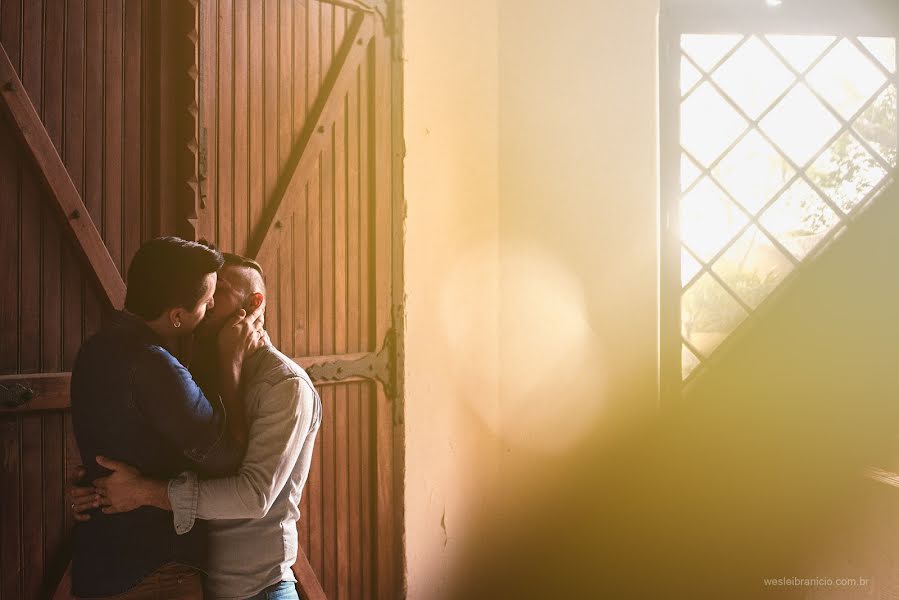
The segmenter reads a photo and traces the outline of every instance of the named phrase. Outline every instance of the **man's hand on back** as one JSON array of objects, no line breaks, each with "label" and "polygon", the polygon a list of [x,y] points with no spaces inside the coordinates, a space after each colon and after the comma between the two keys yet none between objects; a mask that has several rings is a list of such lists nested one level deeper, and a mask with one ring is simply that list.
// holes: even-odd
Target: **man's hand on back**
[{"label": "man's hand on back", "polygon": [[80,484],[81,479],[85,476],[86,470],[83,466],[79,465],[73,471],[67,481],[67,493],[71,503],[70,505],[73,519],[80,522],[87,521],[91,518],[87,511],[100,507],[100,497],[96,489],[92,486],[84,486]]},{"label": "man's hand on back", "polygon": [[167,510],[171,509],[167,494],[167,482],[148,479],[142,476],[138,470],[128,464],[99,456],[95,459],[99,465],[111,471],[112,474],[97,479],[93,482],[100,496],[100,502],[103,507],[102,511],[106,514],[113,514],[132,511],[143,506],[153,506]]}]

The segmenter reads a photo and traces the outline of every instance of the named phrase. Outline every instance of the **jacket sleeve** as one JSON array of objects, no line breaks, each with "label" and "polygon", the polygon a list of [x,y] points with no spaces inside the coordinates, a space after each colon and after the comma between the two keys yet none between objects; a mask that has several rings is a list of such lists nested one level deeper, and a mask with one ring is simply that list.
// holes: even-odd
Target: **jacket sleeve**
[{"label": "jacket sleeve", "polygon": [[220,398],[207,398],[190,373],[177,359],[162,348],[153,346],[147,349],[144,356],[136,364],[132,373],[132,396],[136,407],[152,426],[186,457],[202,475],[220,476],[233,472],[240,464],[244,449],[228,432],[225,410]]},{"label": "jacket sleeve", "polygon": [[304,378],[290,378],[275,385],[261,393],[258,413],[251,423],[246,456],[236,475],[226,478],[199,480],[189,477],[183,477],[169,482],[168,493],[177,521],[182,523],[180,534],[195,519],[247,519],[264,517],[285,486],[304,449],[309,447],[310,435],[316,432],[320,422],[320,402],[313,387]]}]

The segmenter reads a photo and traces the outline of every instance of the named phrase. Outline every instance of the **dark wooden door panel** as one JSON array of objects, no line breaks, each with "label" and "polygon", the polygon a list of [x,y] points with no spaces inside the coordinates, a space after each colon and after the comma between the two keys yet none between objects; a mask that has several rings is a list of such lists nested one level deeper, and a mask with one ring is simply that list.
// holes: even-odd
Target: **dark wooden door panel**
[{"label": "dark wooden door panel", "polygon": [[257,257],[266,271],[269,299],[266,323],[274,343],[308,369],[323,395],[324,418],[301,508],[300,537],[310,567],[328,598],[395,598],[400,596],[400,512],[397,455],[396,349],[394,319],[398,238],[393,180],[394,158],[392,95],[393,42],[386,30],[387,3],[269,0],[248,4],[236,1],[200,4],[200,154],[205,157],[205,203],[198,212],[197,234],[215,241],[220,248]]},{"label": "dark wooden door panel", "polygon": [[[97,330],[108,305],[120,305],[123,298],[122,270],[142,241],[156,233],[154,220],[155,200],[145,192],[146,171],[143,51],[146,3],[128,1],[42,0],[0,0],[0,285],[4,290],[0,304],[0,402],[24,405],[0,411],[0,597],[26,600],[51,597],[68,562],[67,541],[72,524],[63,495],[67,471],[80,462],[68,415],[68,371],[83,340]],[[32,391],[33,399],[20,397],[16,385]]]},{"label": "dark wooden door panel", "polygon": [[64,498],[65,480],[68,465],[78,463],[77,450],[71,440],[71,427],[66,415],[60,411],[26,415],[14,419],[0,419],[0,446],[2,453],[0,464],[0,487],[3,491],[3,500],[0,504],[0,558],[3,562],[0,571],[0,598],[49,598],[68,564],[67,540],[71,525]]}]

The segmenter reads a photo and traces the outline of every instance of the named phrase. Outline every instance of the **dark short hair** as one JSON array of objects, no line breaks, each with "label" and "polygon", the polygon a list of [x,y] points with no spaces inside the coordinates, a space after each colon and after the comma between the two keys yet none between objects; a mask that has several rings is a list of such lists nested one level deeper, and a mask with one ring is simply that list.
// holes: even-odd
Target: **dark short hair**
[{"label": "dark short hair", "polygon": [[[231,266],[249,268],[258,272],[260,276],[264,279],[265,275],[262,266],[256,261],[250,258],[234,253],[226,252],[222,251],[221,253],[224,261],[223,266]],[[200,238],[197,242],[207,247],[216,250],[216,245],[204,238]]]},{"label": "dark short hair", "polygon": [[204,292],[204,280],[206,276],[219,270],[225,262],[221,252],[202,244],[175,237],[159,237],[146,242],[138,249],[128,269],[125,309],[147,321],[155,319],[169,309],[179,307],[190,309],[196,307]]},{"label": "dark short hair", "polygon": [[225,266],[231,266],[247,268],[257,271],[264,280],[264,272],[260,264],[255,260],[233,253],[223,252],[222,254]]}]

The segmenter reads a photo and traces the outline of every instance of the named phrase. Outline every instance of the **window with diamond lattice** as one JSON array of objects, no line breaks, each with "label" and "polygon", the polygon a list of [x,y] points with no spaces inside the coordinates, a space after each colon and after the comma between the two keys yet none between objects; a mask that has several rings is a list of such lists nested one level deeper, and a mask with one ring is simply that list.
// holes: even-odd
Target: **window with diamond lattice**
[{"label": "window with diamond lattice", "polygon": [[667,125],[669,143],[663,143],[663,162],[678,174],[667,181],[677,191],[663,189],[664,235],[676,238],[663,245],[663,251],[680,253],[662,263],[678,270],[676,296],[679,311],[668,311],[678,321],[679,379],[682,383],[696,376],[728,337],[752,317],[772,292],[795,274],[846,227],[889,182],[897,159],[897,37],[835,34],[699,33],[680,30],[669,36],[662,64],[676,93],[663,93],[663,130]]}]

